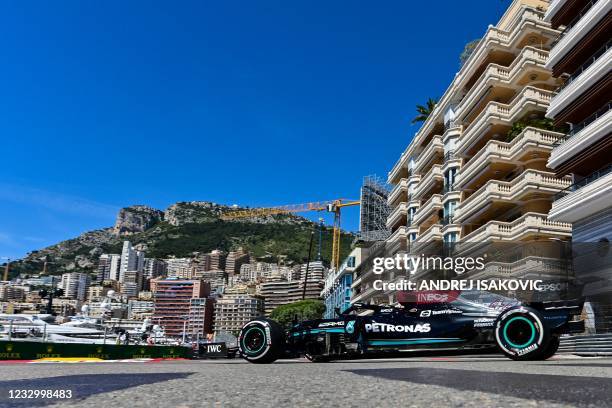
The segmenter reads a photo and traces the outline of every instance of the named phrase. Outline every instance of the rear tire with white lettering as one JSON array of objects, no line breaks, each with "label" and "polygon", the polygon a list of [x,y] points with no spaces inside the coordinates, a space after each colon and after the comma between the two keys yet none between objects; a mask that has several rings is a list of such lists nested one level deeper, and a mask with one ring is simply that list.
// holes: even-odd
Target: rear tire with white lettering
[{"label": "rear tire with white lettering", "polygon": [[560,339],[558,335],[552,337],[547,347],[539,357],[538,359],[541,360],[546,360],[550,358],[555,355],[560,345]]},{"label": "rear tire with white lettering", "polygon": [[244,325],[239,334],[238,341],[240,353],[244,359],[252,363],[265,364],[273,362],[281,356],[285,348],[285,336],[283,328],[277,323],[271,319],[259,318],[251,321]]},{"label": "rear tire with white lettering", "polygon": [[544,319],[540,313],[534,309],[522,306],[517,306],[503,311],[497,319],[494,326],[496,343],[503,353],[511,359],[520,361],[541,359],[548,347],[552,337],[544,322]]}]

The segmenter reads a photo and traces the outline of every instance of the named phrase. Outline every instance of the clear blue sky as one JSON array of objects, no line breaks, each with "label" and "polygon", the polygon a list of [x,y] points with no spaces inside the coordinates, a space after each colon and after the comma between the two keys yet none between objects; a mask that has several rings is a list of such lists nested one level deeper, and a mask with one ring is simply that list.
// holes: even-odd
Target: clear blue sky
[{"label": "clear blue sky", "polygon": [[[410,125],[415,105],[442,93],[458,69],[458,57],[465,43],[483,35],[488,24],[495,24],[510,1],[482,0],[423,2],[401,0],[380,2],[362,1],[199,1],[187,2],[121,1],[1,2],[0,9],[1,62],[0,67],[0,137],[3,143],[0,176],[0,256],[21,257],[27,252],[91,230],[112,225],[118,207],[144,203],[162,209],[177,201],[201,200],[254,206],[286,204],[358,196],[362,176],[374,173],[385,176],[418,128]],[[358,214],[355,209],[344,213],[344,227],[357,230]]]}]

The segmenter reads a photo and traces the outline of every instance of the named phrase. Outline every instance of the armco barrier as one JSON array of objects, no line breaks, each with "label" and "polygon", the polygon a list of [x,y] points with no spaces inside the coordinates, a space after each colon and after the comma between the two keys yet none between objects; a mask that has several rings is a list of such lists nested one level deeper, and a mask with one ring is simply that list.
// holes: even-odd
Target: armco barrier
[{"label": "armco barrier", "polygon": [[612,356],[612,333],[608,334],[588,335],[570,336],[562,337],[558,353],[569,353],[581,356]]}]

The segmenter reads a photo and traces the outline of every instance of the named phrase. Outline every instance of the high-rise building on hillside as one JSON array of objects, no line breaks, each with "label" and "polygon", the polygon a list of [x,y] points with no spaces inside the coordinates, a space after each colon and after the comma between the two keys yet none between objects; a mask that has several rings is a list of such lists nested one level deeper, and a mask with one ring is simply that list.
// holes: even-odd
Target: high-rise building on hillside
[{"label": "high-rise building on hillside", "polygon": [[264,301],[262,297],[249,293],[248,288],[242,284],[226,291],[222,298],[217,299],[215,306],[215,316],[214,329],[215,333],[226,332],[237,334],[244,324],[251,320],[264,314]]},{"label": "high-rise building on hillside", "polygon": [[131,244],[130,241],[124,241],[121,256],[119,274],[119,281],[122,282],[124,281],[124,276],[125,272],[130,271],[138,271],[142,272],[144,269],[144,252],[136,250]]},{"label": "high-rise building on hillside", "polygon": [[225,271],[230,275],[235,275],[240,273],[240,267],[244,264],[248,264],[250,255],[241,248],[237,251],[233,251],[229,253],[226,259],[225,267]]},{"label": "high-rise building on hillside", "polygon": [[63,297],[71,299],[75,299],[83,302],[86,298],[91,279],[89,274],[83,273],[78,273],[74,272],[72,273],[66,273],[62,275],[60,285],[64,292]]},{"label": "high-rise building on hillside", "polygon": [[152,279],[150,288],[153,293],[155,305],[153,319],[155,323],[159,322],[169,336],[181,337],[183,333],[194,338],[202,338],[208,333],[212,333],[213,303],[208,297],[210,290],[209,284],[198,280],[164,279]]},{"label": "high-rise building on hillside", "polygon": [[210,270],[225,270],[225,264],[227,255],[224,251],[218,250],[213,250],[210,254]]},{"label": "high-rise building on hillside", "polygon": [[98,264],[97,275],[97,281],[99,282],[111,280],[119,280],[119,274],[121,258],[121,255],[117,254],[102,254],[99,258]]},{"label": "high-rise building on hillside", "polygon": [[302,288],[299,281],[288,281],[277,272],[271,276],[264,282],[259,285],[259,294],[264,298],[265,304],[265,315],[269,316],[276,307],[302,300]]},{"label": "high-rise building on hillside", "polygon": [[144,276],[149,279],[156,278],[167,274],[167,265],[164,261],[160,259],[150,258],[145,258],[144,265]]},{"label": "high-rise building on hillside", "polygon": [[308,264],[308,273],[306,276],[306,268],[307,264],[302,264],[300,268],[300,276],[299,281],[301,290],[304,292],[304,288],[305,286],[306,299],[319,299],[323,287],[323,283],[328,271],[326,267],[324,266],[322,261],[313,261]]}]

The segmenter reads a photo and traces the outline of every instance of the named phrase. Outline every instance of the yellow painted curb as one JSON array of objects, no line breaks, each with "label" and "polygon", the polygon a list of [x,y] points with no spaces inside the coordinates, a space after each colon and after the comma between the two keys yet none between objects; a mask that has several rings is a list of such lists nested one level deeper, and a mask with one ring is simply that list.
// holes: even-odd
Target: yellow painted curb
[{"label": "yellow painted curb", "polygon": [[75,357],[71,358],[44,358],[36,360],[35,361],[56,362],[95,362],[104,361],[103,359],[97,358],[84,358]]}]

